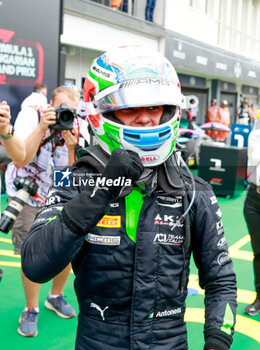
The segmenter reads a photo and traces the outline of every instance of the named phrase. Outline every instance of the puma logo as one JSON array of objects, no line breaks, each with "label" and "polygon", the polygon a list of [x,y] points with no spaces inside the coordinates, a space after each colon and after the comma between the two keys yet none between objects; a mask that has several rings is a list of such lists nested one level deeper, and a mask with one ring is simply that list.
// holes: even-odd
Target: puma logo
[{"label": "puma logo", "polygon": [[90,197],[93,198],[98,190],[103,189],[103,190],[107,190],[108,191],[109,190],[108,187],[101,187],[97,185],[94,189]]},{"label": "puma logo", "polygon": [[98,304],[92,303],[91,302],[90,307],[95,308],[99,311],[103,320],[105,320],[104,314],[105,310],[109,308],[107,305],[103,310],[97,305]]}]

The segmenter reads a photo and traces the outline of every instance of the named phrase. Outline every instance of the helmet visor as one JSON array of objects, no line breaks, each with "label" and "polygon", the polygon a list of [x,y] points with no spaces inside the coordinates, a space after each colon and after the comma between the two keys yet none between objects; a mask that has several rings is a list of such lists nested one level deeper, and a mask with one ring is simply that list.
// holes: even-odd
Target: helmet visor
[{"label": "helmet visor", "polygon": [[[154,84],[152,79],[137,79],[114,85],[103,90],[96,95],[93,103],[97,113],[104,113],[120,109],[135,107],[141,107],[163,105],[172,105],[182,107],[185,105],[185,98],[181,93],[179,88],[165,81],[161,81]],[[145,83],[137,83],[138,81],[142,81],[145,80]]]}]

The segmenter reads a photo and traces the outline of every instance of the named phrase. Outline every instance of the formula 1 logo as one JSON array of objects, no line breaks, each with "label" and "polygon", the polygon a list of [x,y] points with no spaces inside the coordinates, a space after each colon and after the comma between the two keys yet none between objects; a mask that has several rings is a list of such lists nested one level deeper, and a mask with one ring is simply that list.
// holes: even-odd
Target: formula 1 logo
[{"label": "formula 1 logo", "polygon": [[71,181],[70,182],[71,172],[68,167],[66,170],[55,170],[53,174],[53,186],[56,187],[70,187]]},{"label": "formula 1 logo", "polygon": [[223,185],[222,181],[223,183],[223,179],[219,178],[215,178],[215,177],[211,179],[210,179],[209,183],[212,185],[222,186]]},{"label": "formula 1 logo", "polygon": [[113,228],[121,227],[121,216],[109,216],[105,215],[98,223],[96,226],[102,227]]}]

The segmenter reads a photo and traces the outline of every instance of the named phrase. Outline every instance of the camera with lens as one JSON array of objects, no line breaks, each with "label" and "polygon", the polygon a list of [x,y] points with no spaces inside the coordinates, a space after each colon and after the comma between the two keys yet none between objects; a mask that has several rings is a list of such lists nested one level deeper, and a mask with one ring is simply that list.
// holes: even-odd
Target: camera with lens
[{"label": "camera with lens", "polygon": [[23,209],[24,205],[30,196],[34,196],[37,192],[38,186],[35,182],[35,179],[30,177],[23,177],[17,176],[13,183],[18,191],[16,196],[12,199],[8,206],[3,213],[0,222],[0,231],[6,233],[10,232],[14,224],[17,217]]},{"label": "camera with lens", "polygon": [[61,104],[59,107],[55,108],[56,118],[56,124],[52,125],[49,126],[50,129],[59,130],[71,130],[73,127],[74,118],[76,117],[76,113],[73,109],[69,108],[67,104]]}]

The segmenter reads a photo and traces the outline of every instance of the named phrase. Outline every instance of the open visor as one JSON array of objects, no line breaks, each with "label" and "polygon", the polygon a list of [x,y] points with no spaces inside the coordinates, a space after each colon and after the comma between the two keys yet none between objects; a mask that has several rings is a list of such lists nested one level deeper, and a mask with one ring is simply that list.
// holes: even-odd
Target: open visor
[{"label": "open visor", "polygon": [[[153,83],[141,83],[137,84],[138,80],[134,80],[132,81],[128,81],[124,83],[120,83],[107,88],[97,94],[92,102],[95,109],[96,113],[104,113],[124,108],[139,107],[162,105],[169,105],[178,106],[183,109],[197,106],[198,99],[194,96],[184,96],[178,87],[171,85],[167,82]],[[188,100],[193,101],[192,106],[189,105]]]}]

